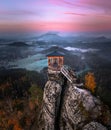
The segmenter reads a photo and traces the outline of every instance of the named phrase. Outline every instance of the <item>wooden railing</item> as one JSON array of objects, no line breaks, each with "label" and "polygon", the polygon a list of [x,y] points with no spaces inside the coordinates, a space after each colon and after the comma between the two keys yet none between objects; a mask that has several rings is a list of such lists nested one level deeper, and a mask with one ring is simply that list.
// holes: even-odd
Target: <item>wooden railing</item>
[{"label": "wooden railing", "polygon": [[63,67],[62,65],[61,72],[68,80],[69,81],[72,83],[76,82],[77,79],[75,74],[73,70],[67,66],[64,65]]}]

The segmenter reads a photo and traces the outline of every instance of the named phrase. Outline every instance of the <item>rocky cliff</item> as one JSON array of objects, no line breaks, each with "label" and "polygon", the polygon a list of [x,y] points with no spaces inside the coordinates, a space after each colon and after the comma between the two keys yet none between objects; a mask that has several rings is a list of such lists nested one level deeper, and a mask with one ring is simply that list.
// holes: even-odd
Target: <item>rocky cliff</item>
[{"label": "rocky cliff", "polygon": [[104,105],[100,100],[95,97],[91,95],[91,93],[86,90],[81,89],[76,87],[76,85],[72,84],[68,84],[67,86],[68,88],[65,94],[61,111],[60,120],[60,129],[63,130],[104,130],[108,129],[104,126],[108,126],[110,125],[111,117],[109,110]]},{"label": "rocky cliff", "polygon": [[76,82],[75,83],[71,83],[60,73],[55,73],[47,75],[49,79],[47,82],[44,89],[43,106],[41,111],[41,115],[40,120],[44,121],[43,122],[42,126],[40,125],[39,124],[41,130],[106,130],[111,129],[110,127],[111,123],[111,115],[109,110],[107,106],[106,106],[97,98],[92,95],[88,90],[83,89],[76,87],[78,86]]}]

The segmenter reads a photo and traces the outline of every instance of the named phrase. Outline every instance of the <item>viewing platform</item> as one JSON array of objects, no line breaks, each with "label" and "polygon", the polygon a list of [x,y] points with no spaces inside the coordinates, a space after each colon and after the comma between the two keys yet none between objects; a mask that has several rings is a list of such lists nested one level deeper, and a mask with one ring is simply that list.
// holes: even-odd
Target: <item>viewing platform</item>
[{"label": "viewing platform", "polygon": [[55,51],[47,55],[48,59],[48,74],[50,75],[54,75],[55,77],[59,74],[61,73],[61,74],[65,76],[70,83],[72,83],[76,82],[77,78],[76,80],[76,75],[72,69],[73,68],[68,67],[70,66],[64,65],[64,54],[63,54],[59,52]]}]

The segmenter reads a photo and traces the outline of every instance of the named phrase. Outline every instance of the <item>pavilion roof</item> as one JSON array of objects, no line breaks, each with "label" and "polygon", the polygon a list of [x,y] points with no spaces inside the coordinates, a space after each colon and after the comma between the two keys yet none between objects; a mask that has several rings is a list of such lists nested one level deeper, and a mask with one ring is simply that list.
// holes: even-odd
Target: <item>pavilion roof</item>
[{"label": "pavilion roof", "polygon": [[47,57],[54,56],[62,56],[63,58],[64,54],[62,53],[57,51],[53,51],[55,52],[52,52],[48,54],[47,53]]}]

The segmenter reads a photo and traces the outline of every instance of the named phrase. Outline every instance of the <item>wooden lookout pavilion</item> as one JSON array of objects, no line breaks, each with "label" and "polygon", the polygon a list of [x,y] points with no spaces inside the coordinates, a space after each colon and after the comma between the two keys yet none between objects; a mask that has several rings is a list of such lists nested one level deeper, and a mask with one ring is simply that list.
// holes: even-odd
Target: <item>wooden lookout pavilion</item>
[{"label": "wooden lookout pavilion", "polygon": [[53,71],[60,71],[62,66],[63,66],[64,62],[64,54],[61,53],[57,51],[55,51],[47,55],[48,61],[48,69],[52,70]]}]

